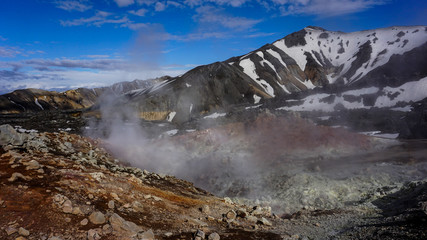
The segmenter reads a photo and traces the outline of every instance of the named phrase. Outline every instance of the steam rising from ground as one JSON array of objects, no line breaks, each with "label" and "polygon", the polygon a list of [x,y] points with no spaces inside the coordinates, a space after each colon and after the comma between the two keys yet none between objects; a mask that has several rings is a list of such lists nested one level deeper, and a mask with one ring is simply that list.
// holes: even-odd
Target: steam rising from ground
[{"label": "steam rising from ground", "polygon": [[[290,213],[307,206],[318,209],[330,209],[342,207],[349,203],[363,201],[375,196],[380,188],[396,189],[405,181],[426,178],[427,162],[423,157],[418,163],[411,166],[392,163],[408,157],[394,151],[403,151],[397,148],[387,155],[389,149],[383,147],[390,143],[383,140],[374,140],[342,130],[316,126],[297,117],[290,117],[283,121],[271,116],[244,123],[236,123],[229,126],[207,129],[173,137],[148,138],[147,123],[143,124],[131,105],[119,98],[108,98],[103,100],[100,109],[103,120],[90,123],[90,130],[86,133],[93,136],[103,136],[116,156],[134,166],[151,171],[172,175],[191,181],[197,186],[201,187],[218,195],[259,200],[273,206],[276,211]],[[158,128],[157,124],[151,123],[151,129]],[[383,146],[378,152],[377,146]]]}]

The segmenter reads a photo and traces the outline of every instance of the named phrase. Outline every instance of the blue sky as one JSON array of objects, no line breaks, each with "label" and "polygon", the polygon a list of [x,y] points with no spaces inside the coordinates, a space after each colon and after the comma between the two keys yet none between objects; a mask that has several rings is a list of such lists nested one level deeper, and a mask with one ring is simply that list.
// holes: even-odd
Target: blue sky
[{"label": "blue sky", "polygon": [[143,0],[0,0],[0,94],[22,88],[63,89],[104,86],[116,82],[150,78],[165,75],[175,76],[181,74],[195,66],[225,60],[233,56],[241,55],[310,25],[319,26],[327,29],[347,32],[400,25],[427,25],[427,1],[423,0],[218,0],[183,0],[165,1]]}]

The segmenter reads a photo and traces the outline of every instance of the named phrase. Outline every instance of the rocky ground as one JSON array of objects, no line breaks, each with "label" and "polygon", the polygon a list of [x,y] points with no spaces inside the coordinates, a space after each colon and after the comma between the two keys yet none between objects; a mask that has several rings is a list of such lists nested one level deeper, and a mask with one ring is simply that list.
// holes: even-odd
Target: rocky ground
[{"label": "rocky ground", "polygon": [[[398,143],[354,134],[341,129],[319,127],[296,116],[277,118],[267,114],[244,122],[227,124],[193,132],[182,132],[174,137],[163,137],[142,145],[138,142],[130,148],[158,150],[137,152],[140,160],[138,165],[127,155],[111,146],[112,142],[80,136],[63,131],[43,132],[17,131],[10,125],[0,125],[0,216],[0,239],[270,239],[425,239],[427,235],[427,166],[425,141]],[[155,173],[150,162],[161,162],[161,157],[174,155],[174,160],[186,159],[182,168],[171,172],[162,170]],[[196,184],[171,176],[172,174],[190,180]],[[218,196],[213,195],[199,187],[207,189]],[[129,167],[131,163],[141,168]],[[143,170],[145,165],[151,172]],[[311,149],[304,152],[300,149]]]}]

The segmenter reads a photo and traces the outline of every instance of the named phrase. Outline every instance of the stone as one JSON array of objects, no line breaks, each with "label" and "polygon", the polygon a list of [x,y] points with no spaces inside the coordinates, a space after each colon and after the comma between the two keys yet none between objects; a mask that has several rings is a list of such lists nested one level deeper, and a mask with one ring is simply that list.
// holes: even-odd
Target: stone
[{"label": "stone", "polygon": [[106,222],[105,215],[102,213],[98,211],[94,212],[89,216],[90,223],[91,221],[94,224],[104,224]]},{"label": "stone", "polygon": [[72,211],[72,214],[77,215],[83,215],[85,214],[81,211],[80,207],[74,207]]},{"label": "stone", "polygon": [[247,218],[247,221],[254,223],[256,223],[258,220],[258,218],[254,216],[247,216],[246,220]]},{"label": "stone", "polygon": [[26,240],[26,238],[21,236],[20,236],[16,238],[14,239],[16,240]]},{"label": "stone", "polygon": [[37,161],[33,160],[30,161],[26,163],[23,164],[28,167],[25,168],[27,169],[25,170],[36,170],[40,168],[41,166]]},{"label": "stone", "polygon": [[220,235],[218,233],[214,232],[215,233],[211,233],[208,237],[208,240],[220,240]]},{"label": "stone", "polygon": [[112,200],[111,199],[108,203],[108,208],[113,209],[115,208],[115,202]]},{"label": "stone", "polygon": [[167,232],[163,234],[167,237],[170,237],[174,234],[171,232]]},{"label": "stone", "polygon": [[232,205],[234,205],[234,203],[229,197],[225,197],[224,199],[225,203]]},{"label": "stone", "polygon": [[67,217],[63,220],[65,220],[65,222],[70,223],[71,222],[71,218]]},{"label": "stone", "polygon": [[210,213],[210,209],[208,205],[203,205],[200,209],[201,212],[205,214],[209,214]]},{"label": "stone", "polygon": [[138,235],[138,239],[143,240],[154,240],[155,238],[153,231],[150,228],[149,230],[142,233],[139,233]]},{"label": "stone", "polygon": [[267,220],[267,219],[263,217],[256,222],[259,224],[261,224],[267,226],[272,226],[272,223]]},{"label": "stone", "polygon": [[22,146],[24,143],[28,135],[19,133],[10,125],[6,124],[7,125],[1,125],[0,128],[0,145],[2,145],[4,146],[9,144],[15,146]]},{"label": "stone", "polygon": [[24,236],[29,236],[30,234],[30,232],[24,228],[20,227],[18,231],[19,235]]},{"label": "stone", "polygon": [[66,213],[72,213],[73,210],[72,203],[70,200],[67,200],[63,203],[62,208],[63,212]]},{"label": "stone", "polygon": [[234,210],[230,210],[230,211],[226,213],[226,218],[229,220],[233,220],[235,219],[237,215],[235,211]]},{"label": "stone", "polygon": [[49,238],[47,239],[49,240],[63,240],[59,237],[54,236]]},{"label": "stone", "polygon": [[110,193],[111,197],[113,197],[116,201],[120,200],[120,199],[117,194],[113,192],[114,193]]},{"label": "stone", "polygon": [[10,182],[13,182],[19,179],[21,179],[25,181],[30,181],[31,179],[31,177],[24,176],[23,174],[15,172],[16,173],[13,173],[11,177],[7,180]]},{"label": "stone", "polygon": [[111,225],[107,224],[106,224],[102,227],[102,231],[104,235],[107,234],[108,234],[112,233],[112,229]]},{"label": "stone", "polygon": [[5,230],[7,234],[7,235],[11,235],[19,231],[13,226],[8,226]]},{"label": "stone", "polygon": [[200,240],[205,239],[205,234],[202,230],[198,229],[195,234],[194,236],[194,240]]},{"label": "stone", "polygon": [[126,235],[134,236],[143,230],[143,229],[134,223],[129,221],[127,221],[114,212],[110,217],[109,220],[110,224],[112,227],[114,231],[122,232],[126,232],[128,234]]},{"label": "stone", "polygon": [[237,216],[241,218],[246,218],[248,215],[247,211],[244,209],[238,209],[236,212]]},{"label": "stone", "polygon": [[99,229],[90,229],[87,234],[87,239],[90,240],[97,240],[101,239],[101,234]]},{"label": "stone", "polygon": [[79,223],[83,226],[86,226],[88,223],[89,222],[87,218],[85,218]]}]

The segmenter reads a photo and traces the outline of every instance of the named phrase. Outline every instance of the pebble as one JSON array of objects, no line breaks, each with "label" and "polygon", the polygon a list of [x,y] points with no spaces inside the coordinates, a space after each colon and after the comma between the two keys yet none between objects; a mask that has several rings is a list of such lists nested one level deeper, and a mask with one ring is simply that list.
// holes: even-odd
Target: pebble
[{"label": "pebble", "polygon": [[120,200],[120,199],[117,194],[113,192],[114,193],[110,193],[111,197],[113,197],[116,201]]},{"label": "pebble", "polygon": [[21,227],[20,227],[18,231],[18,233],[22,236],[29,236],[30,234],[31,233],[27,230]]},{"label": "pebble", "polygon": [[220,235],[218,233],[214,232],[215,233],[211,233],[208,237],[208,240],[220,240]]},{"label": "pebble", "polygon": [[85,218],[79,223],[83,226],[86,226],[88,224],[88,220],[89,219]]},{"label": "pebble", "polygon": [[235,211],[234,210],[230,210],[230,211],[226,213],[226,216],[228,220],[233,220],[235,219],[237,215]]},{"label": "pebble", "polygon": [[72,203],[70,200],[66,200],[63,204],[62,209],[64,213],[72,213],[73,210]]},{"label": "pebble", "polygon": [[241,218],[245,218],[249,215],[248,214],[245,209],[240,209],[236,211],[237,216]]},{"label": "pebble", "polygon": [[8,226],[5,230],[7,234],[7,235],[11,235],[17,232],[18,230],[13,226]]},{"label": "pebble", "polygon": [[198,229],[195,234],[194,240],[200,240],[205,239],[205,234],[202,230]]},{"label": "pebble", "polygon": [[272,223],[268,221],[268,220],[263,217],[260,219],[259,219],[257,223],[260,224],[267,226],[272,226]]},{"label": "pebble", "polygon": [[108,203],[108,208],[113,209],[115,208],[115,202],[112,200],[111,199]]},{"label": "pebble", "polygon": [[31,177],[27,177],[23,175],[20,173],[14,172],[16,173],[13,173],[11,177],[7,180],[10,182],[13,182],[19,179],[21,179],[27,181],[31,180]]},{"label": "pebble", "polygon": [[140,233],[136,236],[138,236],[138,239],[145,240],[154,240],[155,238],[153,231],[150,228],[149,230],[142,233]]},{"label": "pebble", "polygon": [[26,170],[35,170],[40,168],[41,167],[39,163],[35,160],[32,160],[24,164],[24,165],[28,166],[26,168]]},{"label": "pebble", "polygon": [[68,218],[68,217],[64,219],[66,221],[64,222],[70,223],[71,222],[71,218]]},{"label": "pebble", "polygon": [[98,211],[94,212],[89,216],[90,223],[91,221],[94,224],[104,224],[106,220],[104,214]]},{"label": "pebble", "polygon": [[97,240],[101,239],[101,237],[99,231],[100,230],[94,229],[90,229],[87,234],[87,236],[88,240]]}]

